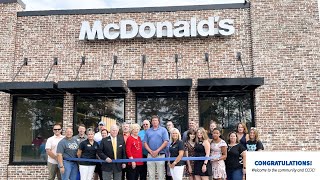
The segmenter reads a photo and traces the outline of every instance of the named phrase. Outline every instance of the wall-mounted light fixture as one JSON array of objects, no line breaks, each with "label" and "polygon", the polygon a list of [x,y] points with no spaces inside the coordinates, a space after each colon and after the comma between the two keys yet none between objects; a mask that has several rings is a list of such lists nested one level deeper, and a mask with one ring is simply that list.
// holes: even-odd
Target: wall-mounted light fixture
[{"label": "wall-mounted light fixture", "polygon": [[117,64],[117,61],[118,57],[117,56],[113,56],[113,63],[116,64]]},{"label": "wall-mounted light fixture", "polygon": [[142,63],[145,64],[146,62],[146,55],[142,55]]},{"label": "wall-mounted light fixture", "polygon": [[142,55],[141,59],[142,61],[142,74],[141,79],[143,79],[144,73],[144,65],[146,62],[146,55]]},{"label": "wall-mounted light fixture", "polygon": [[239,61],[241,61],[241,52],[237,52],[236,55],[236,59]]},{"label": "wall-mounted light fixture", "polygon": [[209,54],[207,53],[203,54],[205,55],[205,61],[208,62],[209,60]]},{"label": "wall-mounted light fixture", "polygon": [[179,58],[177,53],[176,55],[175,53],[175,63],[179,62],[178,61],[178,57]]},{"label": "wall-mounted light fixture", "polygon": [[85,65],[85,63],[86,57],[84,56],[82,56],[81,61],[81,65]]},{"label": "wall-mounted light fixture", "polygon": [[58,65],[58,58],[56,56],[54,59],[54,63],[52,64],[57,65]]},{"label": "wall-mounted light fixture", "polygon": [[204,53],[204,60],[206,61],[207,65],[208,72],[209,76],[210,79],[211,77],[211,75],[209,65],[209,54],[208,53]]},{"label": "wall-mounted light fixture", "polygon": [[177,54],[175,54],[174,59],[175,59],[176,67],[176,77],[178,80],[178,63],[179,55]]},{"label": "wall-mounted light fixture", "polygon": [[27,66],[28,64],[28,58],[24,58],[23,66]]},{"label": "wall-mounted light fixture", "polygon": [[246,77],[246,73],[244,67],[242,59],[241,52],[237,52],[236,54],[236,58],[239,62],[240,61],[244,74],[245,78]]},{"label": "wall-mounted light fixture", "polygon": [[114,55],[113,58],[113,65],[110,76],[110,79],[111,81],[114,70],[115,64],[117,64],[117,61],[118,57]]},{"label": "wall-mounted light fixture", "polygon": [[79,75],[80,69],[81,69],[83,65],[85,65],[86,58],[87,57],[83,56],[82,55],[81,60],[80,66],[77,72],[77,74],[75,80],[77,80]]}]

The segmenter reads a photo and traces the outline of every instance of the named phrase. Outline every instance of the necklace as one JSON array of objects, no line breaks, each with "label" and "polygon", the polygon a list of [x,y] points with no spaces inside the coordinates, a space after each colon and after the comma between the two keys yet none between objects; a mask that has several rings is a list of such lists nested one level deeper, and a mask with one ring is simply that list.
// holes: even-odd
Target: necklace
[{"label": "necklace", "polygon": [[235,146],[238,144],[230,145],[232,144],[228,144],[228,152]]},{"label": "necklace", "polygon": [[194,148],[195,142],[189,141],[188,141],[188,142],[192,148],[193,146]]}]

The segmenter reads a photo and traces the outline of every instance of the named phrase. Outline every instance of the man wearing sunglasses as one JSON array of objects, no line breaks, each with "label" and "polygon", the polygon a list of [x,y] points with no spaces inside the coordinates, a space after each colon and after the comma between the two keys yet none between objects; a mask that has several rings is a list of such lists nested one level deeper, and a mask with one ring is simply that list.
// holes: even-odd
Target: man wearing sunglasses
[{"label": "man wearing sunglasses", "polygon": [[100,121],[98,124],[98,130],[100,130],[96,133],[95,133],[94,137],[94,141],[99,142],[102,140],[101,130],[105,128],[105,124],[106,125],[104,121]]},{"label": "man wearing sunglasses", "polygon": [[56,175],[57,175],[58,179],[61,180],[61,175],[58,167],[57,156],[57,152],[56,154],[57,148],[57,146],[60,141],[61,140],[65,137],[61,135],[62,129],[62,128],[61,124],[55,124],[53,128],[53,131],[54,135],[48,139],[45,146],[46,152],[48,156],[47,163],[49,172],[49,176],[48,179],[50,180],[54,180]]}]

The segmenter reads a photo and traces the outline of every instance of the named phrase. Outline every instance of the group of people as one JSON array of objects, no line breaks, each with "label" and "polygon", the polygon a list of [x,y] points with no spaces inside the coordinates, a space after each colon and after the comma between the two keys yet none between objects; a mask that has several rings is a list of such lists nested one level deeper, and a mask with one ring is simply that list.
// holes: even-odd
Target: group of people
[{"label": "group of people", "polygon": [[[109,133],[105,126],[105,123],[101,121],[98,126],[99,131],[95,133],[94,129],[90,128],[87,129],[83,124],[79,125],[78,130],[79,134],[74,137],[72,128],[65,128],[65,136],[61,134],[62,126],[59,124],[54,125],[53,129],[54,135],[47,140],[45,148],[48,156],[49,179],[55,179],[56,174],[61,180],[74,180],[79,179],[83,180],[99,179],[130,180],[146,180],[148,175],[148,179],[153,180],[158,179],[162,180],[166,179],[181,180],[185,176],[192,180],[208,179],[211,177],[214,179],[242,180],[246,167],[246,151],[259,150],[263,150],[263,146],[258,136],[258,131],[252,127],[248,133],[245,123],[239,123],[236,131],[229,133],[227,142],[222,136],[221,132],[214,120],[210,124],[210,130],[208,131],[201,127],[198,128],[194,120],[189,122],[189,129],[181,135],[180,131],[175,127],[172,121],[167,122],[167,128],[161,126],[159,117],[155,115],[151,117],[151,128],[149,120],[144,120],[142,126],[142,130],[140,125],[123,123],[119,134],[120,127],[117,125],[112,125]],[[183,161],[182,157],[209,157],[205,160]],[[105,162],[77,161],[73,161],[72,158],[95,159],[103,160]],[[117,162],[118,159],[134,159],[128,163]],[[148,161],[142,162],[134,161],[138,158],[149,158]],[[166,161],[165,157],[170,157],[171,161]]]}]

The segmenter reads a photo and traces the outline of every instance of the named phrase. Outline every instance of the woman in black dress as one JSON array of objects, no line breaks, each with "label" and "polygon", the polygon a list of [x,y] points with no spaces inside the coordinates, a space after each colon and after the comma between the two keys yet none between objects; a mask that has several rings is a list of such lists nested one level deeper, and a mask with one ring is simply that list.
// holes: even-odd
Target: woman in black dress
[{"label": "woman in black dress", "polygon": [[[209,157],[210,153],[210,145],[208,137],[206,132],[204,128],[200,127],[197,131],[196,141],[195,148],[195,157]],[[210,175],[211,177],[212,175],[212,168],[211,164],[208,159],[203,161],[199,160],[201,161],[195,161],[194,164],[194,171],[195,179],[198,180],[208,180]]]}]

